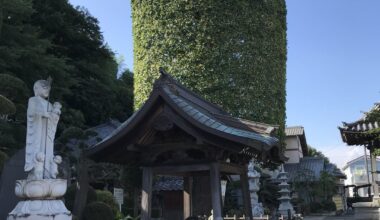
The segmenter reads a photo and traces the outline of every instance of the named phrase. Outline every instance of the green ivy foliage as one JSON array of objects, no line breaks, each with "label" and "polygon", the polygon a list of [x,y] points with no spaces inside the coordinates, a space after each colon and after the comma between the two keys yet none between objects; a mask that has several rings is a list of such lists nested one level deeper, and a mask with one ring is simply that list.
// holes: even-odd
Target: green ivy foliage
[{"label": "green ivy foliage", "polygon": [[134,43],[135,109],[139,108],[147,98],[151,91],[153,82],[159,75],[158,68],[162,67],[183,84],[208,100],[223,107],[227,111],[237,117],[274,124],[279,124],[283,129],[285,122],[285,105],[286,93],[285,89],[286,73],[286,6],[284,0],[271,0],[203,1],[161,0],[152,1],[142,0],[132,0],[132,8]]}]

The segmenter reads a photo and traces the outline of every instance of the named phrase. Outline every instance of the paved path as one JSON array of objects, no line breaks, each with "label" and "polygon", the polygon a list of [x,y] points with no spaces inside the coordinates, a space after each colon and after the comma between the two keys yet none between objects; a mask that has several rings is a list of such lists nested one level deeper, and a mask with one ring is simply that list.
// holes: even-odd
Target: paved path
[{"label": "paved path", "polygon": [[355,210],[355,214],[351,215],[341,216],[308,216],[303,219],[305,220],[380,220],[380,213],[379,215],[380,209],[376,208],[356,208]]}]

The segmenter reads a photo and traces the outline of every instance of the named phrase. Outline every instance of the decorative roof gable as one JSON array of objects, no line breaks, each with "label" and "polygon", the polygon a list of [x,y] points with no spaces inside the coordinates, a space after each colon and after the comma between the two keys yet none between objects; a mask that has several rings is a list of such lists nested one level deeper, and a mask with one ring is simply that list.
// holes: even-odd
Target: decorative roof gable
[{"label": "decorative roof gable", "polygon": [[126,146],[134,143],[134,138],[151,129],[160,129],[156,125],[148,124],[153,122],[157,124],[158,118],[161,117],[160,126],[169,126],[168,129],[174,124],[201,141],[236,153],[241,153],[253,156],[259,154],[264,158],[271,158],[277,160],[282,160],[279,142],[277,138],[271,136],[277,127],[261,123],[253,122],[233,117],[218,106],[207,101],[183,86],[161,69],[161,76],[154,84],[154,89],[145,104],[107,137],[97,144],[88,149],[88,155],[96,160],[100,160],[108,154],[117,155],[116,151],[123,152],[119,149],[122,144],[125,151],[128,150]]}]

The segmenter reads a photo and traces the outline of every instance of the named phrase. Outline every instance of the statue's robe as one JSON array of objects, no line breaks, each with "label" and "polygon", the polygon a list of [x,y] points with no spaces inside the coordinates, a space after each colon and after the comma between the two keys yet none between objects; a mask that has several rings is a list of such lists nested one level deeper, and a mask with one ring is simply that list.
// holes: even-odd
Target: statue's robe
[{"label": "statue's robe", "polygon": [[36,155],[39,151],[45,154],[44,171],[44,178],[51,178],[51,163],[53,162],[54,152],[54,138],[58,119],[52,119],[49,113],[52,109],[52,105],[48,101],[43,98],[39,96],[34,96],[29,99],[27,114],[27,127],[26,148],[25,165],[24,170],[29,173],[34,167],[36,163]]}]

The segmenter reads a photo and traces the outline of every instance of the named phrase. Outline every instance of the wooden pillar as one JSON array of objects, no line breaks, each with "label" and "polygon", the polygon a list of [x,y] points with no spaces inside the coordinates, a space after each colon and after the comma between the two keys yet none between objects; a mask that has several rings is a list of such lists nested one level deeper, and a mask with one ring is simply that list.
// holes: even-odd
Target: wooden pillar
[{"label": "wooden pillar", "polygon": [[153,172],[151,167],[143,167],[142,182],[142,190],[141,209],[141,220],[150,220],[151,212],[152,191]]},{"label": "wooden pillar", "polygon": [[248,179],[247,174],[247,170],[240,175],[240,179],[241,183],[242,193],[244,205],[244,209],[245,215],[247,218],[248,219],[252,219],[252,215],[251,200],[250,196]]},{"label": "wooden pillar", "polygon": [[374,198],[379,198],[379,191],[377,181],[376,183],[377,177],[377,164],[376,157],[373,153],[373,152],[372,148],[370,151],[371,165],[372,180],[372,184],[373,190]]},{"label": "wooden pillar", "polygon": [[184,220],[192,215],[192,187],[193,181],[192,177],[184,177],[184,182],[183,199],[183,204]]},{"label": "wooden pillar", "polygon": [[221,187],[220,168],[218,163],[213,163],[211,164],[210,165],[210,173],[211,197],[213,213],[213,219],[216,220],[223,220],[222,211],[222,202]]}]

